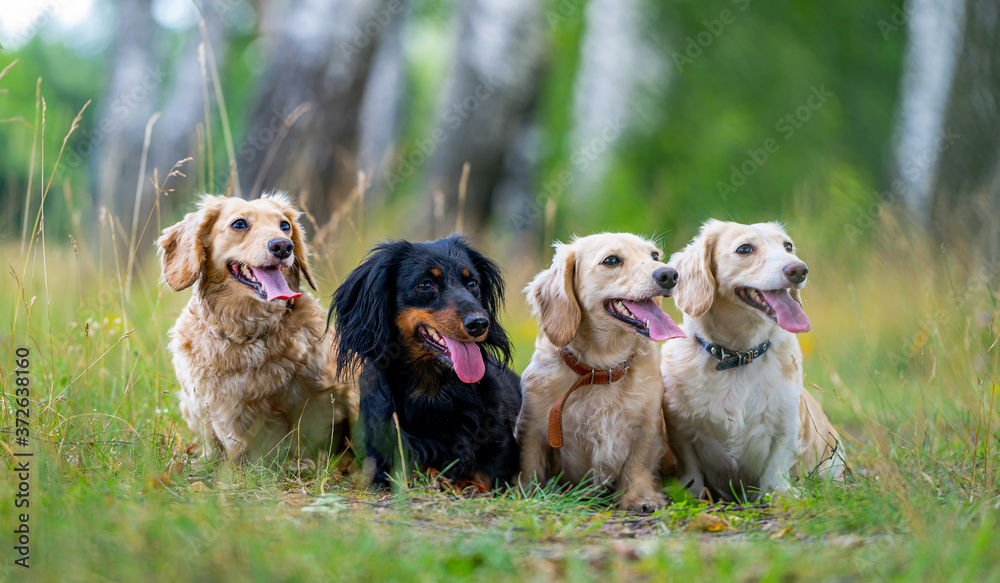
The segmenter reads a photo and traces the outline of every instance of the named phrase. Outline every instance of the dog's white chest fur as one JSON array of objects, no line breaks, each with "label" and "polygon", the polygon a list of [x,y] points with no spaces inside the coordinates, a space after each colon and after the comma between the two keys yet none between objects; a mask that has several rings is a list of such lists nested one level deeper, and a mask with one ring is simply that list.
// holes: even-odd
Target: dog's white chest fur
[{"label": "dog's white chest fur", "polygon": [[776,342],[766,355],[747,365],[721,371],[715,370],[716,360],[691,340],[664,347],[663,370],[670,427],[691,449],[700,472],[688,467],[683,468],[682,482],[695,481],[694,487],[710,486],[717,490],[727,490],[732,483],[754,488],[781,489],[791,467],[797,457],[799,424],[798,410],[802,388],[801,355],[796,340],[792,337]]}]

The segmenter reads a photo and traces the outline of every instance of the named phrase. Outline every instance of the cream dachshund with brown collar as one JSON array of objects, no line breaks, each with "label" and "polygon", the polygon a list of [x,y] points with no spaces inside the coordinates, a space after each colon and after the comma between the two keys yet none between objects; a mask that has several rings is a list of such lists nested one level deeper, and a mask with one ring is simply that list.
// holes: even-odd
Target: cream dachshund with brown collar
[{"label": "cream dachshund with brown collar", "polygon": [[562,482],[576,484],[587,480],[613,491],[621,509],[651,512],[665,503],[658,476],[660,463],[666,451],[661,404],[663,389],[656,342],[684,335],[659,305],[661,296],[669,296],[677,283],[677,272],[660,261],[661,252],[654,243],[634,235],[605,233],[577,239],[569,244],[557,244],[552,266],[536,276],[525,290],[541,328],[530,364],[522,376],[523,403],[516,434],[521,447],[521,485],[547,481],[561,474]]}]

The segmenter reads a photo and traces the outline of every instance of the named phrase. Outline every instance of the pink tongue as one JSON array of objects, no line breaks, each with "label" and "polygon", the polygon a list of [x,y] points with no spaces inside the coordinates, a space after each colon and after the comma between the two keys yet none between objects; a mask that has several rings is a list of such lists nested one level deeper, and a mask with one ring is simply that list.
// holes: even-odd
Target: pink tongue
[{"label": "pink tongue", "polygon": [[649,299],[643,302],[623,301],[624,305],[641,321],[648,321],[650,339],[656,341],[662,341],[674,338],[685,338],[685,334],[661,308],[658,300]]},{"label": "pink tongue", "polygon": [[465,383],[476,383],[485,375],[485,365],[480,347],[474,342],[460,342],[442,335],[450,354],[455,371],[460,379]]},{"label": "pink tongue", "polygon": [[258,267],[249,267],[255,278],[260,282],[269,301],[277,299],[294,299],[300,297],[301,293],[293,292],[288,286],[283,276],[279,267],[268,268]]},{"label": "pink tongue", "polygon": [[768,291],[760,290],[765,299],[775,312],[779,326],[787,331],[794,333],[800,333],[809,331],[812,325],[799,303],[792,299],[788,289]]}]

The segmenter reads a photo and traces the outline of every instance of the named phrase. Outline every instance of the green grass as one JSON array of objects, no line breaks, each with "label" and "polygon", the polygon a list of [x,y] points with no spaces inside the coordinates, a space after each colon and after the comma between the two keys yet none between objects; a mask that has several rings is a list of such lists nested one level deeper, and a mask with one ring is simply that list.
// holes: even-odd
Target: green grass
[{"label": "green grass", "polygon": [[[125,248],[117,239],[118,261],[113,258],[110,232],[104,234],[105,253],[76,236],[77,248],[40,240],[24,255],[15,241],[5,247],[12,268],[0,285],[6,304],[0,317],[4,348],[0,450],[13,467],[13,389],[14,350],[29,347],[32,385],[31,577],[13,563],[15,473],[0,472],[0,581],[353,580],[632,580],[776,580],[805,579],[1000,580],[998,513],[996,385],[998,314],[988,282],[996,275],[962,267],[913,243],[906,252],[886,255],[861,248],[831,255],[799,234],[798,243],[811,266],[811,283],[803,298],[815,330],[802,337],[807,378],[834,422],[849,435],[848,455],[855,474],[847,485],[805,484],[802,497],[746,507],[710,505],[688,499],[669,483],[676,502],[650,517],[626,516],[585,492],[513,492],[492,496],[464,497],[418,477],[389,496],[367,492],[356,466],[346,473],[336,464],[300,476],[265,467],[203,466],[185,450],[193,437],[179,417],[173,394],[177,387],[165,348],[166,332],[187,297],[158,287],[155,257],[144,255],[129,290],[124,289]],[[316,250],[323,294],[328,295],[365,245],[347,240]],[[527,364],[535,331],[519,294],[513,293],[505,322],[516,340],[518,369]],[[538,259],[508,274],[515,291],[539,268]],[[790,221],[793,235],[806,227],[809,216]]]},{"label": "green grass", "polygon": [[[845,179],[836,198],[805,191],[784,217],[811,274],[803,299],[814,329],[801,337],[807,383],[846,438],[853,478],[845,485],[804,483],[801,496],[744,507],[707,504],[689,499],[673,482],[664,485],[675,501],[650,517],[627,516],[588,492],[543,490],[471,497],[443,489],[420,476],[385,496],[369,492],[357,467],[335,461],[313,472],[294,474],[262,466],[205,465],[189,454],[192,435],[178,414],[166,334],[191,292],[174,293],[158,285],[158,267],[151,248],[129,246],[130,225],[105,214],[97,221],[69,190],[46,198],[46,211],[71,219],[72,235],[37,229],[44,217],[32,214],[34,240],[0,242],[10,263],[0,282],[0,338],[0,451],[7,463],[0,475],[0,581],[38,581],[593,580],[1000,580],[998,449],[997,381],[1000,316],[996,303],[997,266],[958,261],[898,227],[888,209],[879,209],[880,229],[848,242],[844,228],[856,225],[856,210],[845,200],[864,200],[864,188]],[[413,201],[394,200],[390,208],[368,209],[369,224],[355,208],[337,214],[332,236],[311,242],[323,302],[370,244],[389,235],[412,214]],[[31,391],[30,572],[14,565],[17,490],[15,416],[15,353],[20,347],[29,349]],[[519,290],[542,265],[542,257],[515,258],[510,233],[477,238],[486,251],[506,267],[510,294],[504,323],[516,344],[515,370],[523,370],[531,355],[536,329]],[[697,227],[663,237],[665,251],[678,250]],[[171,219],[151,214],[148,231],[158,233]]]}]

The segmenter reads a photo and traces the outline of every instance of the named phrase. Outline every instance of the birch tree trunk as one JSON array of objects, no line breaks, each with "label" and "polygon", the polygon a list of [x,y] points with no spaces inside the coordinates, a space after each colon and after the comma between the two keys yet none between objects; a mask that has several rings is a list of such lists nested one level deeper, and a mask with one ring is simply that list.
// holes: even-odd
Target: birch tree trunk
[{"label": "birch tree trunk", "polygon": [[929,1],[913,3],[907,22],[908,37],[902,86],[892,194],[901,198],[916,221],[939,241],[947,243],[961,254],[995,260],[1000,258],[1000,103],[1000,0]]},{"label": "birch tree trunk", "polygon": [[459,187],[464,164],[471,164],[461,224],[467,232],[477,230],[491,215],[500,221],[510,221],[513,210],[531,198],[535,160],[532,115],[537,94],[543,54],[543,23],[540,5],[533,0],[463,0],[458,7],[458,39],[451,72],[438,107],[436,131],[424,144],[429,166],[426,208],[434,210],[427,237],[448,234],[459,225]]},{"label": "birch tree trunk", "polygon": [[[404,15],[402,0],[291,0],[279,28],[278,39],[260,81],[244,137],[238,149],[237,158],[244,198],[256,198],[265,190],[280,189],[304,196],[306,206],[321,228],[357,184],[360,112],[370,76],[373,57],[388,26]],[[297,107],[309,104],[309,110],[289,128],[287,136],[277,147],[271,161],[268,155],[277,142],[283,122]]]}]

